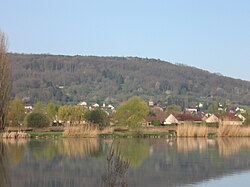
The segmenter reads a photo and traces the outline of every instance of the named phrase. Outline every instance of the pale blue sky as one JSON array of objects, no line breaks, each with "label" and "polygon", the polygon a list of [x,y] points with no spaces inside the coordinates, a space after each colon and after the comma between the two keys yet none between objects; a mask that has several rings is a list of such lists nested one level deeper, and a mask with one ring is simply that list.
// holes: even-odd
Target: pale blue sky
[{"label": "pale blue sky", "polygon": [[219,72],[225,75],[243,79],[250,80],[250,0],[44,0],[40,1],[30,0],[0,0],[1,7],[0,16],[0,29],[8,35],[9,41],[9,51],[21,53],[44,53],[73,55],[77,54],[82,55],[115,56],[135,56],[161,59],[175,63],[181,63],[211,71],[212,72]]}]

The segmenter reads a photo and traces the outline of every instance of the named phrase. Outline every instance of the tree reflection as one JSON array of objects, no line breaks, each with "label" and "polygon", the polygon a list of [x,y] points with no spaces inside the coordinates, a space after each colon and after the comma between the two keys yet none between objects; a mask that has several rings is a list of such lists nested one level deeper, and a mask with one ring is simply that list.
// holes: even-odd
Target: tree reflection
[{"label": "tree reflection", "polygon": [[38,140],[32,141],[29,143],[29,147],[34,156],[36,160],[40,160],[43,158],[50,160],[52,159],[59,154],[72,158],[89,156],[91,157],[95,157],[102,156],[103,152],[101,148],[101,143],[99,139],[95,138],[78,139],[72,138],[56,140]]},{"label": "tree reflection", "polygon": [[27,139],[2,139],[3,143],[5,146],[5,154],[8,155],[8,160],[12,163],[16,165],[18,165],[24,158],[26,150],[27,145],[26,145],[28,141]]},{"label": "tree reflection", "polygon": [[3,143],[3,142],[0,141],[0,186],[3,187],[10,187],[11,185],[11,184],[8,171],[7,164],[7,160],[5,152],[5,147]]},{"label": "tree reflection", "polygon": [[120,139],[114,141],[114,146],[115,148],[119,148],[119,151],[122,159],[127,160],[129,161],[131,166],[135,167],[139,167],[143,162],[149,155],[149,150],[150,148],[149,143],[147,140],[143,139]]}]

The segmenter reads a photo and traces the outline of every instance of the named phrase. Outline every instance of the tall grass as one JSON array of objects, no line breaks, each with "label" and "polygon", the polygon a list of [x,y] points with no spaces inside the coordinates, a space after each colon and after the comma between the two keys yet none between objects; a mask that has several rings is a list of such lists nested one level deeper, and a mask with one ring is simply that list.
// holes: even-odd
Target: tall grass
[{"label": "tall grass", "polygon": [[184,125],[179,125],[177,128],[177,136],[180,137],[206,137],[208,133],[208,128],[206,126],[202,125],[182,124]]},{"label": "tall grass", "polygon": [[235,126],[229,125],[220,125],[218,129],[217,130],[217,135],[221,137],[250,137],[250,127]]},{"label": "tall grass", "polygon": [[73,126],[65,127],[65,129],[63,135],[65,137],[97,137],[97,136],[100,131],[100,129],[98,125],[92,124],[84,124],[86,125],[78,126]]}]

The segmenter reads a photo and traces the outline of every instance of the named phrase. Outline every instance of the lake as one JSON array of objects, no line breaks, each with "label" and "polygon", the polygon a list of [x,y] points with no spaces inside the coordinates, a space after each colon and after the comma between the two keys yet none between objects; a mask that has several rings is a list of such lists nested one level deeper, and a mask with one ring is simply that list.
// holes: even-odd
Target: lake
[{"label": "lake", "polygon": [[80,186],[93,187],[110,186],[115,183],[130,187],[169,187],[178,186],[193,187],[204,186],[208,187],[223,186],[249,186],[250,182],[250,138],[230,138],[210,139],[201,138],[153,139],[97,139],[93,138],[85,139],[76,139],[66,138],[64,139],[40,139],[0,140],[0,186],[27,187],[76,187]]}]

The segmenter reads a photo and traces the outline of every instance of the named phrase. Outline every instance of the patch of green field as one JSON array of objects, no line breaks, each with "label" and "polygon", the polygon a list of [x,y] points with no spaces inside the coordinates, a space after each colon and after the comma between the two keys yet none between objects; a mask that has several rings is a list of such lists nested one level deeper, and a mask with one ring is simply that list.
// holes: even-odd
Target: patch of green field
[{"label": "patch of green field", "polygon": [[26,132],[31,135],[31,138],[37,138],[35,137],[42,138],[50,138],[61,137],[63,134],[63,132],[35,132],[29,131],[31,132]]},{"label": "patch of green field", "polygon": [[119,132],[109,133],[105,133],[99,134],[99,137],[117,137],[121,138],[120,137],[124,138],[131,137],[166,137],[171,136],[171,133],[167,132],[135,132],[131,131],[133,132]]}]

